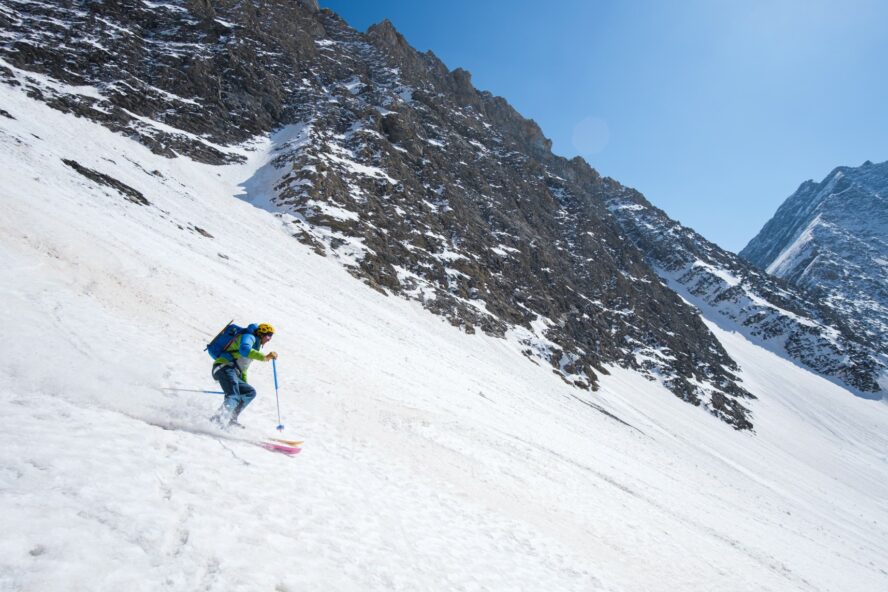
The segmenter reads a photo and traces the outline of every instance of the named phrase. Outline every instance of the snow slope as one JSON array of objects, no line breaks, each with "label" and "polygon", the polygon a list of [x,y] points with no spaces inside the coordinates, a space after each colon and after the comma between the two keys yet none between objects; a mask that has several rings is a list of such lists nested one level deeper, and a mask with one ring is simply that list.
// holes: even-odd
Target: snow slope
[{"label": "snow slope", "polygon": [[[248,162],[219,168],[157,157],[141,146],[82,119],[68,117],[0,85],[0,171],[0,315],[7,338],[0,366],[1,590],[215,590],[219,591],[376,590],[753,590],[870,591],[888,589],[888,406],[861,399],[711,323],[710,327],[743,369],[743,381],[755,394],[756,434],[738,432],[638,375],[616,368],[595,394],[572,389],[547,368],[526,363],[519,341],[466,335],[412,302],[381,295],[290,237],[297,222],[252,206],[263,201],[261,185],[242,186],[270,156],[269,140],[242,148]],[[272,434],[277,421],[270,368],[256,362],[250,372],[260,396],[244,414],[247,432],[219,434],[206,421],[220,401],[212,395],[162,392],[162,387],[213,388],[203,342],[231,318],[275,323],[285,435],[307,439],[304,452],[293,459],[254,447],[248,439]],[[151,205],[141,207],[63,163],[66,158],[141,192]]]}]

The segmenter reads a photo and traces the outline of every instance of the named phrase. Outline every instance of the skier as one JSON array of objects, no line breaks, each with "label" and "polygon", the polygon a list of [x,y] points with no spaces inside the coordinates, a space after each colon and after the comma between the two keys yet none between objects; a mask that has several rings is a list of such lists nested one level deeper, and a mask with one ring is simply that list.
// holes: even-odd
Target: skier
[{"label": "skier", "polygon": [[259,350],[270,341],[274,333],[274,328],[268,323],[247,326],[246,331],[234,338],[222,354],[214,360],[212,371],[213,378],[220,383],[225,395],[221,408],[210,420],[224,428],[231,426],[244,427],[237,421],[241,412],[256,397],[256,390],[247,383],[247,370],[253,360],[267,361],[277,359],[277,353],[273,351],[265,355]]}]

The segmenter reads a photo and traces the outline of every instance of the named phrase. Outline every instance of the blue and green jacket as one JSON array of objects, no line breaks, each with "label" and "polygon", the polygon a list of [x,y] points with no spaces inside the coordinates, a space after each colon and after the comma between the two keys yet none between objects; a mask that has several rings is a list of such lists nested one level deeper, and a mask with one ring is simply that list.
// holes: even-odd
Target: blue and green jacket
[{"label": "blue and green jacket", "polygon": [[261,344],[260,340],[253,334],[249,333],[245,333],[236,337],[228,347],[225,352],[218,357],[213,364],[229,365],[233,365],[239,370],[241,378],[245,383],[247,380],[247,371],[250,365],[253,360],[265,360],[265,355],[260,352]]}]

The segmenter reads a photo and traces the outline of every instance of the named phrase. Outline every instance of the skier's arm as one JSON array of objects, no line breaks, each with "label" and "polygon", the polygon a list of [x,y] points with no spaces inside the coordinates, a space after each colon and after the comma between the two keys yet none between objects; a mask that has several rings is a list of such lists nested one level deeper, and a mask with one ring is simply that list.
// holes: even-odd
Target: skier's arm
[{"label": "skier's arm", "polygon": [[241,339],[238,350],[239,356],[244,358],[257,359],[254,355],[254,353],[259,353],[258,350],[254,350],[253,348],[256,341],[256,336],[249,334],[244,334]]},{"label": "skier's arm", "polygon": [[257,349],[253,349],[256,341],[255,335],[245,335],[241,342],[239,353],[241,357],[246,357],[252,360],[256,360],[265,362],[277,358],[277,354],[274,352],[270,352],[267,356]]}]

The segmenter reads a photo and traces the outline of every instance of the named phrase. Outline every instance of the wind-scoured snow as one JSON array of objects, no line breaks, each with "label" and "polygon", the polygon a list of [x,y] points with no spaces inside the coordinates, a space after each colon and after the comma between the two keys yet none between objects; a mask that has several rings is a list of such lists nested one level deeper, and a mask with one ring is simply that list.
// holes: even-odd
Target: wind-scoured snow
[{"label": "wind-scoured snow", "polygon": [[[295,591],[309,590],[810,591],[870,592],[888,588],[888,406],[860,398],[712,323],[710,328],[740,365],[743,382],[755,394],[756,433],[740,432],[667,393],[660,384],[615,367],[596,393],[577,391],[546,367],[527,363],[520,340],[467,335],[413,301],[383,296],[292,237],[299,220],[252,205],[265,183],[255,177],[275,156],[275,142],[262,139],[240,148],[244,163],[218,167],[159,157],[141,145],[81,118],[67,116],[2,85],[0,103],[10,117],[0,116],[0,301],[7,348],[0,360],[0,497],[4,526],[0,541],[0,590]],[[219,404],[217,396],[161,388],[214,389],[203,344],[231,318],[275,324],[284,436],[307,440],[302,454],[291,459],[253,446],[249,440],[273,434],[277,419],[271,368],[256,361],[249,372],[260,396],[242,415],[247,431],[219,434],[206,420]],[[62,162],[68,159],[142,193],[151,205],[138,205]]]}]

